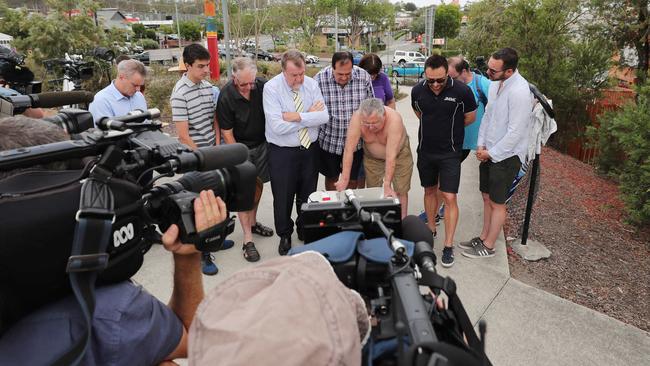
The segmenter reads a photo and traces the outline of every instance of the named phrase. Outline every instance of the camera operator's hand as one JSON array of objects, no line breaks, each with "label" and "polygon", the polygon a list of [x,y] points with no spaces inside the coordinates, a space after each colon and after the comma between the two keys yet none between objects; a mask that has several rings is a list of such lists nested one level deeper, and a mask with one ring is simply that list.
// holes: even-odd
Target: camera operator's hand
[{"label": "camera operator's hand", "polygon": [[[227,214],[226,205],[220,197],[215,197],[213,190],[203,190],[200,194],[194,201],[195,223],[197,231],[202,231],[226,220]],[[165,249],[173,253],[182,255],[199,253],[194,245],[185,245],[179,241],[179,229],[176,224],[172,224],[163,235],[162,240]]]}]

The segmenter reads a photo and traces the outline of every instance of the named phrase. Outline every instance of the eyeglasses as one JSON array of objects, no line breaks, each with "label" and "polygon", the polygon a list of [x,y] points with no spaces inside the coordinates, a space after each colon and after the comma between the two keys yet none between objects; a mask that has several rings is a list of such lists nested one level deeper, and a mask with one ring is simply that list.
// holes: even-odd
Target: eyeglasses
[{"label": "eyeglasses", "polygon": [[491,74],[495,74],[505,71],[505,69],[501,70],[496,70],[489,68],[488,67],[487,72]]},{"label": "eyeglasses", "polygon": [[437,83],[438,84],[443,84],[446,82],[447,78],[448,77],[443,77],[445,78],[432,79],[428,79],[427,77],[426,82],[427,84],[432,85]]}]

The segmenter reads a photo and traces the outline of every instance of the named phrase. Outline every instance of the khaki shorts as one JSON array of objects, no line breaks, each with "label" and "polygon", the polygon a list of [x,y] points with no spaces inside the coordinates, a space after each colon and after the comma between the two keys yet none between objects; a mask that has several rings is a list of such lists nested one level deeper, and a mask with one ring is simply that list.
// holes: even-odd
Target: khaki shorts
[{"label": "khaki shorts", "polygon": [[[401,194],[407,193],[410,189],[411,178],[413,170],[413,160],[408,135],[403,145],[396,158],[396,163],[394,175],[392,183],[394,191]],[[385,160],[373,158],[364,146],[363,164],[364,164],[366,179],[366,187],[381,187],[383,184],[383,179],[385,175]]]}]

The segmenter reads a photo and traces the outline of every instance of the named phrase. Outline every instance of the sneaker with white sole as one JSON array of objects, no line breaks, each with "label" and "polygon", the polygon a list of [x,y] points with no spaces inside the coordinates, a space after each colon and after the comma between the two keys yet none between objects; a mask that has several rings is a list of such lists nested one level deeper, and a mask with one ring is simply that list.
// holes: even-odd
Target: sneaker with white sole
[{"label": "sneaker with white sole", "polygon": [[463,249],[470,249],[474,247],[479,244],[483,244],[483,240],[479,237],[474,237],[468,241],[462,242],[459,243],[458,246]]},{"label": "sneaker with white sole", "polygon": [[488,248],[482,242],[469,249],[467,249],[462,252],[462,255],[469,258],[484,258],[493,257],[495,254],[495,250]]},{"label": "sneaker with white sole", "polygon": [[443,249],[441,263],[443,267],[448,268],[454,265],[454,260],[453,247],[444,247]]}]

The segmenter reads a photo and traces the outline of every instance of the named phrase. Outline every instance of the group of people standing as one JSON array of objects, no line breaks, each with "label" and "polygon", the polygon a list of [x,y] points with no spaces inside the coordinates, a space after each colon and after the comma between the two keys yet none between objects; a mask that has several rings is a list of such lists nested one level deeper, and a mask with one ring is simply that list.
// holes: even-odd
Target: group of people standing
[{"label": "group of people standing", "polygon": [[[243,57],[232,60],[232,79],[220,90],[208,82],[210,55],[203,46],[194,43],[183,50],[184,73],[174,88],[171,98],[173,119],[180,141],[192,148],[241,142],[249,148],[249,159],[257,168],[257,185],[254,210],[238,213],[244,236],[242,247],[244,259],[254,262],[261,258],[253,240],[253,234],[279,237],[278,253],[283,256],[290,250],[294,224],[301,241],[301,206],[316,189],[319,173],[325,176],[325,189],[341,191],[348,188],[383,187],[384,196],[399,197],[402,207],[402,218],[408,212],[408,195],[414,163],[409,138],[401,116],[395,109],[395,99],[389,79],[382,71],[382,62],[376,54],[365,55],[357,67],[350,52],[335,52],[329,65],[312,78],[305,75],[306,63],[302,53],[295,50],[286,51],[280,60],[282,72],[268,81],[257,76],[257,67],[253,60]],[[425,78],[412,89],[411,105],[420,122],[417,147],[417,166],[424,193],[425,219],[434,236],[436,232],[435,216],[442,201],[445,207],[445,233],[442,265],[453,266],[454,231],[458,220],[457,194],[460,180],[460,164],[474,149],[481,163],[480,187],[483,194],[485,215],[483,230],[479,236],[459,245],[470,258],[494,256],[494,243],[505,218],[504,187],[511,182],[523,161],[519,151],[526,146],[525,115],[530,106],[530,92],[522,92],[525,81],[516,70],[518,54],[510,48],[495,53],[490,60],[487,78],[470,70],[468,62],[459,57],[447,58],[434,54],[425,61]],[[98,93],[90,108],[96,121],[105,116],[117,116],[134,109],[147,109],[140,90],[144,86],[145,68],[136,60],[124,60],[118,66],[118,77],[112,84]],[[264,183],[271,181],[275,230],[257,221],[256,214]],[[212,261],[209,253],[204,253],[203,273],[216,274],[218,270]],[[291,219],[294,205],[297,213],[295,222]],[[226,241],[225,248],[235,245],[232,241]]]}]

